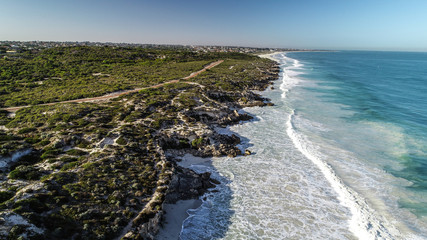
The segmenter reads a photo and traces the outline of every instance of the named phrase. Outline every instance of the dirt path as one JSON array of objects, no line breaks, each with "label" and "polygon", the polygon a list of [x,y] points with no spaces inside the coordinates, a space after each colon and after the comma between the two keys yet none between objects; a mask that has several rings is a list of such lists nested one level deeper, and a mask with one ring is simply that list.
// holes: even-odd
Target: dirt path
[{"label": "dirt path", "polygon": [[[134,89],[132,90],[127,90],[119,92],[110,93],[102,96],[90,98],[87,98],[71,100],[42,104],[34,105],[37,106],[45,106],[54,105],[60,103],[74,103],[91,102],[103,100],[107,100],[109,99],[118,97],[127,94],[137,92],[144,89],[156,88],[166,85],[164,84],[176,83],[180,81],[181,79],[176,79],[170,81],[155,85],[147,87]],[[201,73],[222,63],[225,60],[218,60],[220,61],[213,62],[206,66],[202,69],[196,72],[191,73],[189,76],[182,78],[182,79],[187,80],[191,78],[195,77]],[[15,112],[23,108],[28,107],[30,106],[16,106],[18,107],[1,108],[1,110],[5,110],[11,112]]]}]

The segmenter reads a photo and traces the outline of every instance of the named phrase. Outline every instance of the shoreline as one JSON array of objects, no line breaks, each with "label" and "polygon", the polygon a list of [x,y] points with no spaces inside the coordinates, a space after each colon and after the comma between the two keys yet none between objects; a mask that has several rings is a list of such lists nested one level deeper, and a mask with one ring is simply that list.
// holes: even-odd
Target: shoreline
[{"label": "shoreline", "polygon": [[[359,236],[367,238],[370,238],[371,235],[367,234],[368,235],[364,235],[364,230],[363,228],[365,224],[361,223],[352,219],[351,221],[350,219],[350,229],[349,227],[350,232],[354,234],[355,236]],[[399,236],[403,232],[394,232],[396,229],[392,228],[386,228],[389,230],[384,231],[381,221],[379,221],[380,227],[377,226],[377,219],[369,217],[368,220],[374,222],[374,224],[370,225],[375,229],[376,229],[380,228],[383,236],[390,236],[392,239],[392,235]],[[208,161],[202,161],[204,160],[198,159],[191,159],[191,156],[184,156],[184,157],[182,161],[177,164],[183,167],[191,167],[191,165],[204,165],[209,164]],[[298,149],[301,153],[307,157],[310,161],[315,163],[322,173],[323,176],[327,178],[327,182],[328,181],[330,185],[332,180],[327,177],[330,175],[324,172],[329,170],[327,168],[325,171],[324,166],[319,166],[319,164],[314,161],[309,157],[307,156],[306,152],[302,151]],[[347,204],[341,202],[340,204],[346,208],[350,208],[352,212],[357,208],[361,208],[369,212],[366,207],[360,206],[348,206],[348,201]],[[279,53],[275,52],[275,53],[260,55],[260,57],[264,57],[273,60],[272,56]],[[182,203],[177,203],[177,208],[181,208],[181,211],[187,211],[192,208],[185,208]],[[333,179],[333,182],[340,184],[344,184],[339,179]],[[181,230],[177,230],[179,231],[183,230],[182,229],[182,223],[188,218],[188,214],[182,221],[181,219]],[[362,205],[364,205],[363,200],[360,199],[355,201],[358,202]],[[417,240],[416,235],[409,235],[412,236],[415,240],[416,238]],[[295,142],[295,138],[291,138],[292,141]],[[347,189],[341,189],[350,192],[352,192]],[[165,208],[166,214],[167,216],[168,212]],[[343,196],[340,197],[341,201],[342,201]],[[291,124],[289,119],[289,122],[286,124]],[[332,187],[336,189],[336,186],[332,186]],[[402,229],[398,228],[397,229],[398,231]],[[369,225],[372,223],[369,223],[365,225]],[[179,232],[178,235],[173,235],[175,236],[179,236]],[[170,238],[173,239],[177,239],[177,237],[175,238]],[[159,238],[162,239],[168,239],[166,238]],[[220,133],[224,134],[224,131]],[[184,237],[185,235],[186,231],[185,233],[184,231]],[[212,161],[210,160],[209,160],[210,163]],[[350,194],[353,195],[355,194]],[[351,202],[350,205],[352,204]]]},{"label": "shoreline", "polygon": [[188,210],[192,209],[196,209],[202,205],[202,201],[198,199],[192,199],[188,200],[180,200],[173,204],[163,204],[164,215],[164,219],[162,223],[162,226],[156,236],[156,239],[161,240],[175,239],[179,239],[180,234],[182,229],[183,222],[189,217]]},{"label": "shoreline", "polygon": [[[200,199],[202,196],[198,197],[200,198],[184,200],[179,200],[174,203],[167,203],[163,205],[164,214],[163,217],[162,226],[156,236],[156,239],[158,240],[179,239],[180,234],[182,230],[184,221],[190,216],[188,213],[189,210],[194,210],[198,208],[202,205],[203,201]],[[206,158],[196,157],[190,154],[185,154],[181,159],[181,161],[177,163],[180,167],[187,169],[191,169],[191,166],[196,165],[210,165],[212,161],[210,158]]]},{"label": "shoreline", "polygon": [[272,52],[274,53],[265,54],[257,55],[262,58],[266,58],[276,62],[279,63],[279,61],[271,56],[281,53],[287,53],[285,52]]},{"label": "shoreline", "polygon": [[[76,224],[70,227],[76,235],[95,236],[102,230],[103,236],[117,237],[119,239],[154,239],[163,224],[167,232],[160,236],[179,236],[183,221],[188,217],[186,210],[199,207],[200,197],[220,183],[210,176],[209,172],[201,173],[181,166],[177,157],[187,154],[206,158],[224,156],[234,157],[251,154],[237,146],[241,141],[240,137],[233,134],[227,135],[215,128],[234,125],[254,118],[240,109],[253,106],[272,106],[270,100],[261,96],[258,92],[266,89],[278,78],[280,69],[277,63],[270,60],[253,57],[241,59],[239,54],[234,61],[225,61],[217,71],[207,71],[193,80],[163,86],[159,89],[143,91],[112,101],[85,105],[69,104],[59,110],[64,114],[76,114],[99,126],[108,123],[110,128],[96,135],[96,141],[91,141],[94,137],[89,130],[94,125],[82,125],[54,139],[49,137],[49,147],[29,145],[35,149],[34,154],[38,156],[54,145],[58,152],[52,155],[57,171],[44,171],[44,165],[34,165],[34,172],[43,176],[43,183],[53,189],[61,189],[70,182],[78,187],[49,195],[56,196],[62,194],[64,201],[76,209],[72,216]],[[8,202],[7,209],[12,209],[22,205],[25,213],[40,215],[27,201],[21,201],[27,188],[22,188],[15,192],[12,200]],[[78,151],[87,156],[84,160],[70,165],[61,159],[57,159],[60,154],[69,155]],[[30,196],[34,201],[43,202],[45,194],[39,194],[43,189],[29,181],[19,182],[20,186],[34,186]],[[29,222],[22,233],[29,236],[40,234],[49,237],[56,228],[49,226],[41,233],[33,231]],[[101,208],[94,204],[84,204],[94,202],[92,196],[102,198],[109,192],[114,190],[114,196]],[[114,228],[103,229],[104,224],[98,216],[108,215],[113,208],[116,213],[115,218],[108,219],[110,227],[114,223]],[[96,183],[101,186],[111,178],[112,170],[117,178],[110,189],[90,188]],[[33,135],[38,136],[38,131],[50,130],[38,117],[30,123],[39,123]],[[38,108],[29,108],[26,114],[46,116]],[[85,150],[81,150],[76,141],[87,141]],[[61,181],[54,180],[72,171],[73,175]],[[100,162],[97,154],[92,155],[92,149],[100,151],[103,157]],[[4,182],[5,189],[17,185],[13,182]],[[62,238],[67,238],[67,233],[57,227]],[[80,226],[81,221],[91,220],[90,225]],[[14,226],[8,219],[5,224],[9,230]],[[100,117],[119,116],[99,122]],[[58,110],[54,107],[44,107],[45,111]],[[66,124],[74,124],[73,120],[65,119]],[[49,204],[47,208],[55,208],[55,203]],[[40,226],[47,220],[43,219],[36,226]],[[227,69],[237,66],[231,73]],[[72,179],[76,171],[80,174]],[[89,190],[81,191],[87,185]],[[4,230],[2,234],[7,235],[8,230]],[[17,116],[24,114],[18,110]],[[13,213],[15,218],[21,213]],[[96,172],[96,178],[90,177]],[[53,119],[50,114],[47,119]],[[247,77],[242,78],[238,73]]]},{"label": "shoreline", "polygon": [[[161,223],[162,225],[158,232],[155,236],[155,239],[163,240],[172,239],[179,239],[180,234],[182,230],[184,221],[189,217],[188,211],[190,210],[199,208],[203,202],[199,199],[204,195],[200,195],[197,199],[181,199],[174,203],[168,204],[163,204],[163,208],[164,212]],[[191,168],[192,165],[212,165],[212,159],[196,156],[190,153],[187,153],[181,157],[179,162],[175,163],[180,167],[193,171]],[[266,58],[275,62],[277,67],[279,62],[279,61],[271,56],[280,53],[284,52],[273,52],[275,53],[257,55],[261,58]],[[213,130],[217,134],[225,134],[223,133],[218,133],[216,129]],[[277,76],[273,81],[279,80]],[[244,107],[237,109],[238,112]],[[245,121],[251,121],[254,119],[249,119]],[[227,132],[230,134],[235,135],[231,132]],[[268,88],[266,88],[261,91],[264,91]],[[271,84],[268,82],[267,86]],[[232,125],[230,123],[227,127]],[[220,157],[226,157],[225,155]]]},{"label": "shoreline", "polygon": [[[348,230],[357,237],[364,239],[382,236],[386,238],[401,237],[401,232],[385,218],[380,215],[376,215],[375,210],[367,202],[363,195],[352,189],[352,187],[346,184],[342,178],[336,172],[327,162],[322,160],[311,153],[305,146],[301,144],[301,139],[296,132],[293,126],[294,109],[292,111],[286,124],[287,126],[287,133],[294,145],[299,151],[301,153],[314,164],[337,194],[341,205],[350,210],[349,228]],[[293,69],[293,66],[288,68]],[[266,56],[270,58],[271,60],[271,56]],[[290,59],[297,61],[296,59]]]}]

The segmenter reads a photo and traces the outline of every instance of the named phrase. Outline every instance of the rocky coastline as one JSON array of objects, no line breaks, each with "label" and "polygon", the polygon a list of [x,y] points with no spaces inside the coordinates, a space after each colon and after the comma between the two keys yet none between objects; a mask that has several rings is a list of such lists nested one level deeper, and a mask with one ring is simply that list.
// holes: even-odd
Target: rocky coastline
[{"label": "rocky coastline", "polygon": [[[272,84],[274,80],[277,80],[280,69],[277,64],[272,64],[266,72],[267,77],[255,80],[251,86],[239,92],[222,92],[218,91],[208,92],[204,93],[221,103],[217,108],[202,106],[187,112],[187,116],[195,119],[199,125],[194,127],[189,131],[178,131],[174,127],[162,129],[159,133],[158,138],[158,144],[163,150],[166,158],[172,165],[173,173],[165,195],[165,200],[163,204],[173,204],[180,200],[197,199],[220,182],[210,178],[210,172],[199,174],[189,169],[181,167],[176,163],[180,161],[177,156],[181,157],[188,154],[198,157],[218,157],[222,156],[235,157],[239,155],[246,155],[251,154],[249,150],[242,152],[237,146],[240,142],[240,138],[233,134],[231,136],[220,134],[215,131],[215,127],[225,127],[253,119],[253,117],[245,113],[240,114],[238,111],[245,107],[252,107],[257,106],[261,107],[273,105],[270,100],[262,97],[253,91],[262,91]],[[163,214],[162,210],[146,223],[135,227],[126,234],[123,239],[154,239],[162,224]],[[184,140],[193,143],[199,139],[204,139],[197,143],[197,146],[183,147],[179,144]],[[230,101],[230,96],[235,97],[239,99],[246,98],[246,102],[238,101]]]},{"label": "rocky coastline", "polygon": [[[181,81],[154,89],[147,89],[108,101],[95,103],[62,104],[60,114],[56,106],[23,109],[17,112],[15,118],[23,121],[24,116],[37,113],[41,120],[24,120],[34,125],[25,132],[12,122],[7,125],[13,134],[26,137],[15,138],[24,145],[32,144],[28,155],[8,165],[0,182],[2,197],[0,216],[0,238],[15,239],[22,237],[30,239],[154,239],[164,220],[164,205],[187,199],[197,199],[219,183],[207,173],[199,174],[178,165],[179,157],[188,154],[200,157],[249,155],[249,151],[241,151],[237,146],[240,142],[240,137],[224,135],[215,131],[215,127],[224,127],[253,119],[250,115],[240,111],[243,107],[272,106],[271,102],[255,92],[265,90],[277,79],[280,69],[277,63],[272,61],[264,61],[259,65],[249,65],[241,70],[241,74],[229,79],[214,71],[203,74],[190,81]],[[47,125],[51,119],[44,119],[45,116],[53,116],[56,120],[59,113],[63,120]],[[33,132],[49,140],[30,141],[36,138]],[[222,81],[228,83],[219,87],[214,84]],[[67,111],[73,116],[65,118]],[[3,136],[13,136],[6,132]],[[233,69],[224,65],[224,69]]]}]

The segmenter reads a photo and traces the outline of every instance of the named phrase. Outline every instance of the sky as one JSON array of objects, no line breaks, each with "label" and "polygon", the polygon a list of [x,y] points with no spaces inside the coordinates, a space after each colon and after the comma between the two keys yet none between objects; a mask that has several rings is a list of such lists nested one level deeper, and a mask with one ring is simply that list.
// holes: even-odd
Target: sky
[{"label": "sky", "polygon": [[285,48],[343,50],[382,50],[427,51],[427,1],[423,0],[241,0],[217,0],[213,1],[177,0],[75,0],[71,1],[59,0],[0,0],[0,41],[8,40],[27,41],[37,40],[42,41],[81,41],[197,45],[216,45]]}]

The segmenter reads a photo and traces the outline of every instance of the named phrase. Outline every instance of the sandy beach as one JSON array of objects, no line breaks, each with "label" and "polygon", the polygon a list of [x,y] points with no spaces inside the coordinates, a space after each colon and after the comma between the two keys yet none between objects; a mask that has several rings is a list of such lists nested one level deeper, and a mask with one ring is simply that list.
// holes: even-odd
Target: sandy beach
[{"label": "sandy beach", "polygon": [[275,52],[266,54],[257,55],[262,58],[266,58],[271,60],[277,62],[277,59],[273,58],[272,56],[279,53],[284,53],[282,52]]},{"label": "sandy beach", "polygon": [[[191,199],[189,200],[180,200],[173,204],[164,204],[163,207],[165,213],[164,216],[164,223],[162,227],[156,236],[156,239],[161,240],[174,240],[178,239],[182,228],[183,221],[189,216],[187,212],[190,209],[195,209],[201,206],[202,201],[198,199]],[[185,168],[190,168],[194,165],[200,165],[211,166],[211,158],[206,158],[196,157],[190,154],[186,154],[181,160],[178,165]]]},{"label": "sandy beach", "polygon": [[181,200],[174,204],[164,204],[164,209],[165,213],[164,218],[164,223],[158,234],[156,235],[156,239],[161,240],[174,240],[178,239],[182,228],[182,224],[185,219],[189,216],[186,210],[192,209],[196,209],[201,205],[202,201],[197,199],[193,199],[189,200]]}]

